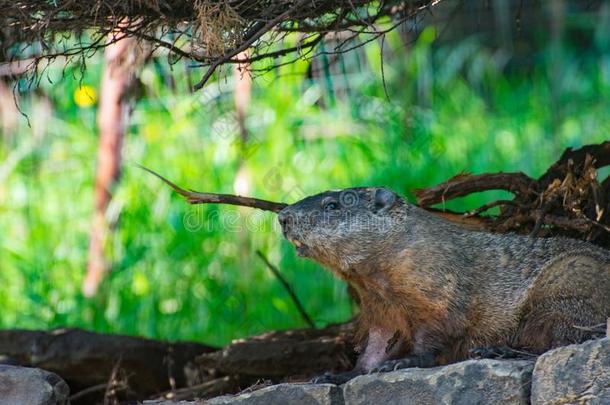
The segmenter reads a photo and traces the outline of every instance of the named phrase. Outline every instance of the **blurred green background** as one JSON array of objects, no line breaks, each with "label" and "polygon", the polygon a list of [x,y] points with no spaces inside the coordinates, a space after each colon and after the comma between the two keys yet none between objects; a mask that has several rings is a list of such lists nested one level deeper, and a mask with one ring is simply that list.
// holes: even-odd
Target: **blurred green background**
[{"label": "blurred green background", "polygon": [[[567,148],[607,140],[610,127],[610,44],[604,28],[586,27],[586,46],[566,40],[557,45],[541,35],[531,63],[525,67],[473,36],[450,44],[434,42],[439,30],[431,25],[409,44],[395,31],[377,41],[341,57],[329,56],[315,59],[316,74],[307,74],[312,66],[303,60],[255,78],[246,123],[250,138],[244,152],[234,120],[233,84],[235,78],[227,68],[201,92],[190,93],[188,75],[194,83],[201,72],[180,61],[171,70],[162,58],[146,65],[140,75],[143,93],[134,107],[123,149],[124,168],[106,216],[117,223],[105,249],[113,267],[95,298],[84,298],[79,290],[85,273],[93,200],[97,139],[95,93],[99,91],[102,54],[89,59],[85,73],[78,67],[52,66],[36,91],[29,88],[26,80],[17,83],[22,113],[2,134],[0,148],[0,327],[45,329],[67,326],[165,339],[194,340],[216,345],[269,330],[306,326],[282,286],[254,253],[260,249],[280,268],[318,327],[348,319],[355,310],[342,283],[314,263],[297,257],[291,246],[283,239],[272,214],[226,206],[189,206],[155,178],[133,166],[139,162],[184,186],[203,191],[233,193],[240,166],[249,179],[251,196],[290,203],[326,189],[366,185],[384,185],[412,199],[412,189],[433,185],[461,172],[521,171],[537,177]],[[446,204],[450,209],[471,209],[501,195],[490,191]],[[381,76],[381,53],[385,61]]]}]

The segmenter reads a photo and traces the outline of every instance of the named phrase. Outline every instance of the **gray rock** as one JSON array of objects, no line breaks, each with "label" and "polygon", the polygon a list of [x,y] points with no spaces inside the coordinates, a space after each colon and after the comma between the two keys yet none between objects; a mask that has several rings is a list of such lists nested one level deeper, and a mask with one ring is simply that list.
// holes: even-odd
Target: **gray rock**
[{"label": "gray rock", "polygon": [[141,403],[144,405],[203,405],[207,403],[203,400],[195,400],[191,401],[183,400],[179,401],[165,400],[146,400]]},{"label": "gray rock", "polygon": [[610,404],[610,338],[589,341],[582,344],[566,346],[548,352],[539,357],[534,369],[532,387],[532,404],[536,405],[541,404]]},{"label": "gray rock", "polygon": [[462,404],[466,405],[485,404],[529,404],[530,386],[533,362],[522,360],[470,360],[446,366],[427,369],[408,369],[380,374],[372,374],[358,377],[348,382],[344,387],[345,404]]},{"label": "gray rock", "polygon": [[206,405],[234,405],[232,404],[277,405],[295,404],[304,405],[320,405],[324,404],[333,405],[339,405],[343,404],[341,388],[331,384],[278,384],[248,393],[235,396],[223,396],[214,398],[206,401]]},{"label": "gray rock", "polygon": [[69,387],[58,375],[41,369],[4,365],[0,365],[0,405],[64,405],[69,403]]}]

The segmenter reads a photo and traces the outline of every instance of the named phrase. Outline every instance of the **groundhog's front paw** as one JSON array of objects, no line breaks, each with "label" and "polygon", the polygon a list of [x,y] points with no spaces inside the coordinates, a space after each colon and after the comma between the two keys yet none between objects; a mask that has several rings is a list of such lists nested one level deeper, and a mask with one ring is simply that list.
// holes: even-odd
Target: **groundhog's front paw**
[{"label": "groundhog's front paw", "polygon": [[328,372],[323,374],[324,375],[317,376],[310,380],[311,383],[318,384],[334,384],[339,385],[343,384],[357,376],[363,374],[358,371],[351,371],[349,372],[341,373],[337,374],[333,374]]},{"label": "groundhog's front paw", "polygon": [[523,352],[504,346],[492,346],[488,347],[479,347],[469,350],[470,357],[477,359],[511,359],[522,356],[527,353]]},{"label": "groundhog's front paw", "polygon": [[390,360],[386,361],[379,366],[371,370],[370,373],[387,372],[408,368],[414,367],[410,358],[404,358],[406,359]]},{"label": "groundhog's front paw", "polygon": [[381,372],[386,372],[393,371],[401,369],[417,367],[423,368],[428,367],[433,367],[435,364],[435,359],[433,355],[414,355],[403,358],[394,360],[388,360],[384,362],[379,366],[370,371],[370,373]]}]

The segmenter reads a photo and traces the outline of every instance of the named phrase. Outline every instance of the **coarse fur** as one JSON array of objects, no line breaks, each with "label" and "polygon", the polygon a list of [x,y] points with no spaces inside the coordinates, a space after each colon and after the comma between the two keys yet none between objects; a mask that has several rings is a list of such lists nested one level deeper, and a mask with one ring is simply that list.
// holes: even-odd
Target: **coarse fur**
[{"label": "coarse fur", "polygon": [[583,341],[594,336],[585,327],[604,323],[610,315],[610,252],[586,242],[564,238],[535,238],[513,234],[500,235],[466,230],[413,205],[386,188],[367,187],[325,192],[302,200],[283,209],[278,215],[284,234],[295,246],[299,254],[319,262],[355,288],[360,300],[358,337],[362,350],[356,368],[365,371],[373,370],[386,360],[406,355],[434,355],[437,365],[464,360],[473,347],[506,346],[540,353],[557,346]]}]

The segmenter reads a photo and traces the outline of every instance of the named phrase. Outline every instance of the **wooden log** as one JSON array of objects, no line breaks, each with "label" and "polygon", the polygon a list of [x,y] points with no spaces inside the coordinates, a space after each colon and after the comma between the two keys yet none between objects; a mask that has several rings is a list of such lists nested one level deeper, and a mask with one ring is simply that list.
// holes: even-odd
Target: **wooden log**
[{"label": "wooden log", "polygon": [[73,395],[90,387],[101,386],[101,390],[92,390],[91,395],[81,396],[81,403],[94,403],[95,399],[104,394],[104,385],[111,381],[113,374],[118,374],[125,379],[127,390],[119,396],[125,399],[141,399],[169,390],[173,384],[178,387],[186,387],[185,364],[197,356],[217,349],[197,343],[179,342],[172,343],[119,335],[105,335],[77,329],[60,329],[47,332],[22,330],[10,330],[0,331],[0,352],[5,362],[27,366],[39,367],[56,373],[66,380]]},{"label": "wooden log", "polygon": [[199,366],[203,373],[212,371],[220,375],[230,375],[248,377],[252,380],[268,378],[278,380],[291,376],[295,379],[301,378],[305,380],[315,375],[330,371],[337,372],[346,371],[352,368],[355,361],[356,354],[352,343],[353,339],[353,323],[333,325],[322,329],[306,329],[272,332],[246,339],[237,340],[218,351],[199,355],[194,363]]}]

